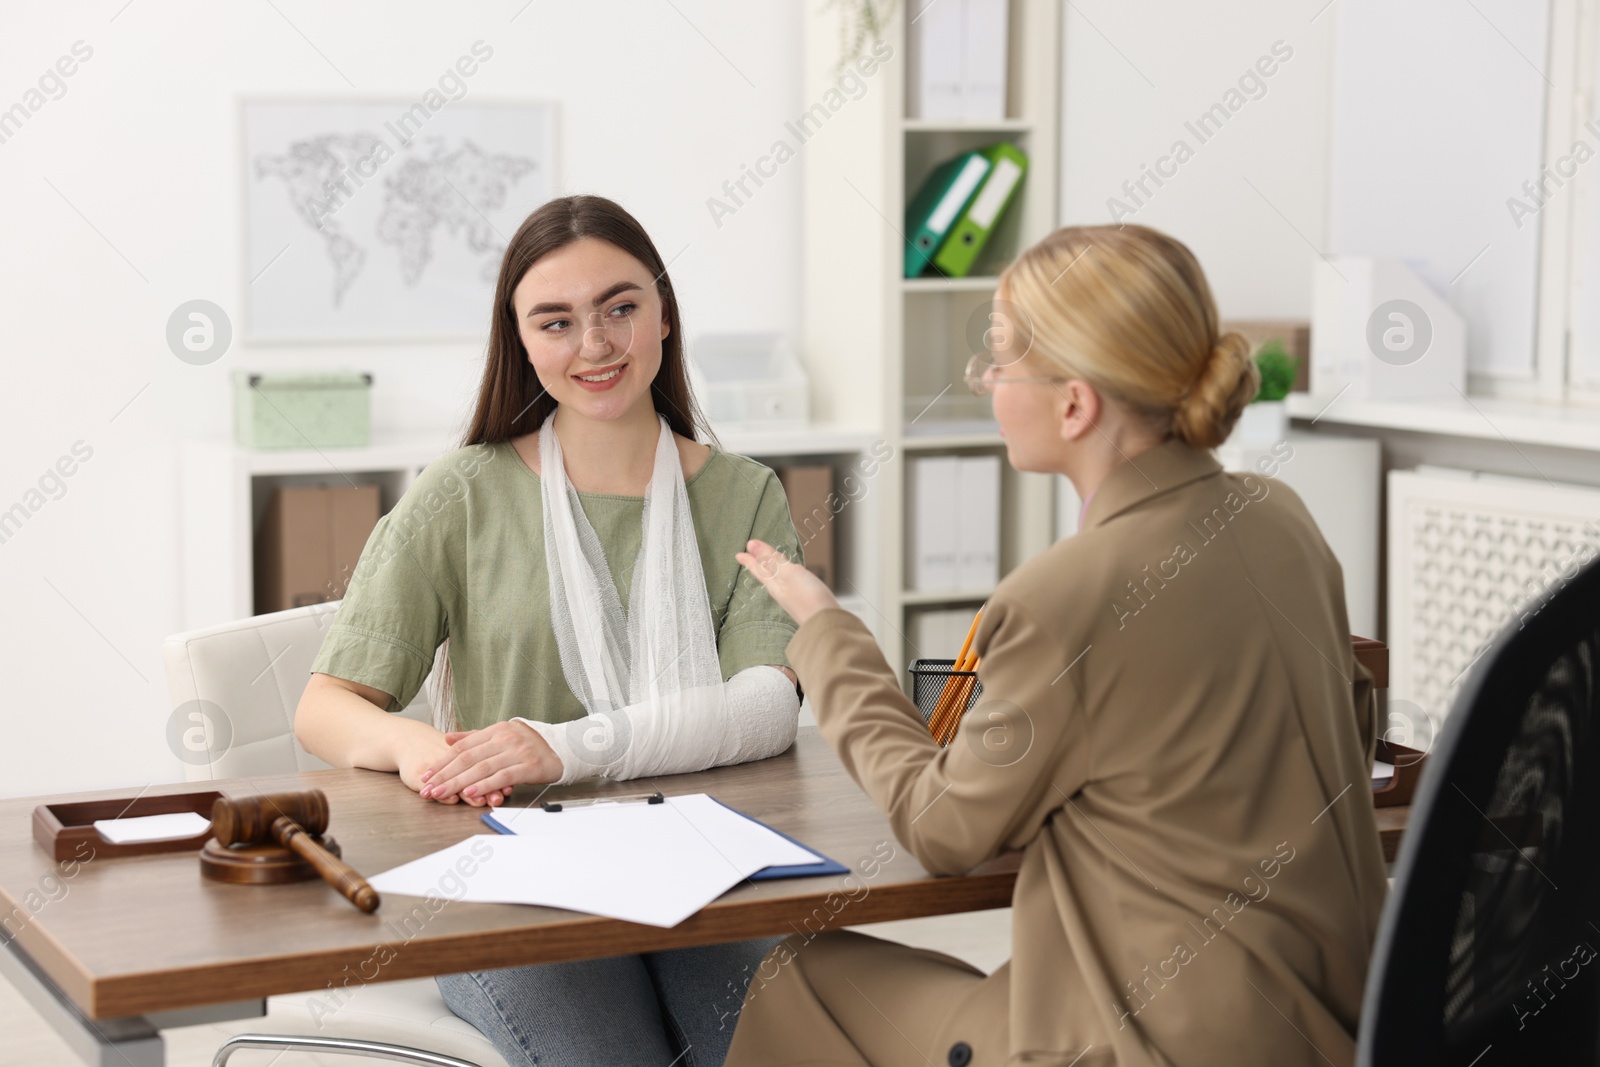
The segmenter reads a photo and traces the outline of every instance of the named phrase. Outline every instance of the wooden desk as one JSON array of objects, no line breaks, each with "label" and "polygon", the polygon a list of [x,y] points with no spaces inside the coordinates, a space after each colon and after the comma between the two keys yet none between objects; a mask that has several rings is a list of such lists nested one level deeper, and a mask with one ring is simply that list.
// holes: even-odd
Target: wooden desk
[{"label": "wooden desk", "polygon": [[[1009,906],[1021,854],[1004,855],[967,876],[934,878],[894,840],[887,821],[848,776],[815,729],[804,729],[791,751],[770,760],[691,775],[550,790],[547,799],[658,788],[672,794],[708,792],[848,866],[852,875],[744,883],[675,928],[662,929],[550,908],[449,902],[432,913],[420,898],[389,896],[373,916],[360,913],[320,881],[275,887],[232,886],[201,879],[195,853],[90,860],[65,873],[33,842],[29,821],[41,797],[0,801],[0,937],[0,969],[89,1062],[126,1066],[164,1063],[159,1028],[262,1015],[265,997],[354,981],[384,981],[526,964],[597,957]],[[455,843],[471,833],[493,834],[479,819],[484,809],[422,802],[393,775],[355,769],[221,781],[208,786],[233,796],[315,787],[328,793],[332,814],[330,830],[355,868],[370,875]],[[1379,809],[1386,854],[1391,857],[1408,809]],[[186,792],[200,784],[152,787],[150,794]],[[75,799],[129,794],[129,790],[76,795]],[[523,789],[513,803],[527,803],[537,792]]]},{"label": "wooden desk", "polygon": [[[353,974],[379,981],[620,954],[1009,906],[1019,857],[1009,855],[966,877],[934,878],[894,840],[886,819],[852,781],[814,728],[803,730],[791,751],[769,760],[697,774],[550,790],[545,799],[658,788],[672,794],[707,792],[852,868],[852,875],[744,883],[677,927],[662,929],[551,908],[450,902],[431,913],[421,898],[388,896],[374,915],[362,914],[320,881],[275,887],[233,886],[202,879],[194,852],[88,861],[67,878],[31,838],[30,814],[43,797],[0,801],[0,919],[14,936],[11,967],[28,966],[89,1021],[138,1019],[206,1005],[241,1004],[232,1017],[258,1013],[262,997],[340,984]],[[329,795],[331,830],[354,868],[370,875],[489,830],[479,819],[484,809],[421,801],[393,774],[347,769],[217,782],[212,786],[231,796],[315,787]],[[154,787],[151,794],[192,791],[192,784]],[[164,1016],[163,1025],[177,1025],[200,1016]],[[527,803],[538,791],[524,788],[512,803]]]}]

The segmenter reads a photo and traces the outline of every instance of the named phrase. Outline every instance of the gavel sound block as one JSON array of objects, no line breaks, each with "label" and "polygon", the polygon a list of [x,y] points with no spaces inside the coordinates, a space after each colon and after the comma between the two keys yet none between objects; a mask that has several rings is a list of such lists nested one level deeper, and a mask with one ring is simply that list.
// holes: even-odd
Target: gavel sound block
[{"label": "gavel sound block", "polygon": [[359,873],[339,859],[339,847],[331,837],[323,837],[329,822],[328,800],[321,790],[218,799],[212,809],[213,836],[200,852],[201,874],[215,880],[239,884],[282,884],[322,877],[363,912],[373,912],[380,903],[379,896]]}]

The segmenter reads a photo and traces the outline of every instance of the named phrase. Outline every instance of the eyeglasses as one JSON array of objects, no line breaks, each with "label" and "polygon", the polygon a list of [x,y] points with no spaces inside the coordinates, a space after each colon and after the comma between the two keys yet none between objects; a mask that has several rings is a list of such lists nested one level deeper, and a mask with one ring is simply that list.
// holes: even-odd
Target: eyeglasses
[{"label": "eyeglasses", "polygon": [[533,331],[539,345],[547,350],[558,351],[563,350],[595,365],[607,365],[615,361],[613,350],[625,352],[631,347],[636,329],[635,316],[631,314],[621,315],[591,312],[586,315],[568,314],[536,326]]},{"label": "eyeglasses", "polygon": [[[1056,383],[1068,380],[1060,376],[1041,377],[1029,376],[1003,376],[998,373],[999,365],[980,355],[974,355],[969,360],[964,371],[963,380],[973,395],[981,397],[992,394],[994,385],[1000,383]],[[987,376],[990,369],[997,372],[992,379]]]}]

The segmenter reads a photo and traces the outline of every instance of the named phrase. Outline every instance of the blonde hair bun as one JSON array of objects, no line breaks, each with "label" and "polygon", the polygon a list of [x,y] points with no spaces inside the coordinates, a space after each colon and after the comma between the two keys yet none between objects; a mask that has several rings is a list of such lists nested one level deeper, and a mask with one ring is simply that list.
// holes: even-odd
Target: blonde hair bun
[{"label": "blonde hair bun", "polygon": [[1260,382],[1259,370],[1252,356],[1250,343],[1241,333],[1227,332],[1217,340],[1198,378],[1176,405],[1172,418],[1173,435],[1195,448],[1208,449],[1215,448],[1226,440],[1244,409],[1258,394]]},{"label": "blonde hair bun", "polygon": [[1222,443],[1258,389],[1259,377],[1247,339],[1235,332],[1220,333],[1215,302],[1198,260],[1186,245],[1165,233],[1135,224],[1061,228],[1026,250],[1001,275],[1001,287],[1028,324],[1035,360],[1058,375],[1085,379],[1106,397],[1119,402],[1162,438],[1169,435],[1196,449],[1210,449]]}]

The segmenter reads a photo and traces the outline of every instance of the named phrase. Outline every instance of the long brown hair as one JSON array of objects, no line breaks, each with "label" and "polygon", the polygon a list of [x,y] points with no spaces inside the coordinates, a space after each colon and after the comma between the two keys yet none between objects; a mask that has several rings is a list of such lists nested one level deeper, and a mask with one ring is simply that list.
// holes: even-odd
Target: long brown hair
[{"label": "long brown hair", "polygon": [[537,430],[558,404],[540,384],[520,337],[511,294],[540,259],[585,237],[599,238],[634,257],[652,273],[670,331],[663,340],[661,365],[650,387],[654,407],[676,434],[697,442],[702,435],[715,439],[690,390],[685,362],[680,311],[666,267],[652,241],[635,218],[615,202],[599,196],[581,195],[551,199],[532,213],[517,230],[503,256],[496,286],[486,362],[475,409],[462,446],[505,441]]}]

